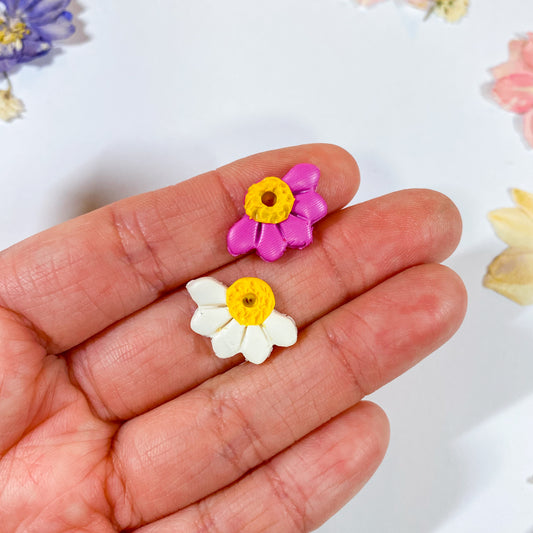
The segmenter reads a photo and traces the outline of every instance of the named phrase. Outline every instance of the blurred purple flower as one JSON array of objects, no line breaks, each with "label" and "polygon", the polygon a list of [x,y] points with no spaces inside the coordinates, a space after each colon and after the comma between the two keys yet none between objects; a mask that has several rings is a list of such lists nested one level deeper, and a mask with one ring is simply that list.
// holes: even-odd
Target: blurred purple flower
[{"label": "blurred purple flower", "polygon": [[49,52],[53,41],[67,38],[74,33],[75,28],[72,22],[72,14],[65,10],[71,0],[0,0],[0,72],[7,72],[18,64],[30,61]]}]

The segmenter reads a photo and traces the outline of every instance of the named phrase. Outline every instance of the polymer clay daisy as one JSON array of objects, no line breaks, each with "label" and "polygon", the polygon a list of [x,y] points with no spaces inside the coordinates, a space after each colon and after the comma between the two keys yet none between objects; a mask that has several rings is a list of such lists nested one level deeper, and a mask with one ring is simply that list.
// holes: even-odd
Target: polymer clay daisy
[{"label": "polymer clay daisy", "polygon": [[249,188],[245,198],[245,214],[229,231],[227,237],[228,252],[235,256],[247,253],[254,249],[263,260],[271,262],[281,257],[287,248],[302,249],[312,243],[312,225],[327,214],[327,206],[325,201],[316,191],[320,174],[320,170],[315,165],[303,163],[295,166],[281,179],[277,177],[267,177]]},{"label": "polymer clay daisy", "polygon": [[212,277],[203,277],[189,282],[186,287],[190,295],[198,306],[191,320],[191,327],[194,332],[211,338],[213,350],[219,358],[229,358],[241,352],[248,361],[258,365],[265,361],[271,353],[274,345],[285,347],[293,345],[297,339],[297,326],[292,318],[276,311],[274,294],[270,286],[261,279],[250,277],[240,278],[228,288]]}]

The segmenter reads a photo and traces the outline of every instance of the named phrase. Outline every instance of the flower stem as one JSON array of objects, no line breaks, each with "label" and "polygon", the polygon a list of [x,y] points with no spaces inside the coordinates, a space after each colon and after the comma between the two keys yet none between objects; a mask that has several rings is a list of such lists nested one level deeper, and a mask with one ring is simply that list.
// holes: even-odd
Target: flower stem
[{"label": "flower stem", "polygon": [[11,94],[12,92],[12,84],[10,79],[6,71],[3,72],[5,80],[7,81],[8,87],[8,94]]},{"label": "flower stem", "polygon": [[434,1],[427,11],[423,21],[426,21],[431,15],[437,6],[437,2]]}]

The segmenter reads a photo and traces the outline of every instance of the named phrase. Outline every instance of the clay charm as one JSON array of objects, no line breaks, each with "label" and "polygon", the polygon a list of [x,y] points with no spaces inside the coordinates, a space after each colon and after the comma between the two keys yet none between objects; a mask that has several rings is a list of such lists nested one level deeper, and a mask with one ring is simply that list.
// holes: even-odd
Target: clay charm
[{"label": "clay charm", "polygon": [[276,311],[274,294],[269,285],[261,279],[250,277],[240,278],[228,288],[214,278],[204,277],[189,282],[186,287],[190,295],[198,306],[191,320],[191,329],[201,335],[211,338],[213,350],[219,358],[229,358],[241,352],[248,361],[257,364],[264,362],[271,353],[274,345],[285,347],[293,345],[297,339],[297,326],[292,318]]},{"label": "clay charm", "polygon": [[295,166],[281,179],[277,177],[268,177],[249,187],[244,204],[246,214],[229,230],[227,237],[228,252],[235,256],[247,253],[254,249],[263,260],[271,262],[281,257],[287,248],[303,249],[312,242],[312,225],[327,214],[327,206],[325,201],[316,191],[320,174],[319,168],[311,164],[300,164]]}]

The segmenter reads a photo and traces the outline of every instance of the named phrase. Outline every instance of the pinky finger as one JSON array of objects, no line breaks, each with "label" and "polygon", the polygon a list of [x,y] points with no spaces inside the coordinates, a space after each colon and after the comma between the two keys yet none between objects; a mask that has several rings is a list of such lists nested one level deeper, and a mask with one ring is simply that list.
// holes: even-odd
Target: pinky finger
[{"label": "pinky finger", "polygon": [[192,505],[153,523],[137,529],[136,533],[187,533],[201,531],[216,533],[254,533],[258,532],[287,533],[312,531],[321,525],[354,496],[365,484],[373,474],[382,460],[388,444],[389,432],[388,420],[382,410],[373,403],[361,402],[318,429],[232,485]]}]

